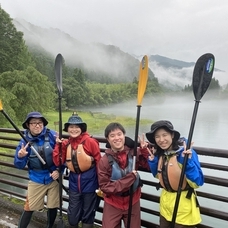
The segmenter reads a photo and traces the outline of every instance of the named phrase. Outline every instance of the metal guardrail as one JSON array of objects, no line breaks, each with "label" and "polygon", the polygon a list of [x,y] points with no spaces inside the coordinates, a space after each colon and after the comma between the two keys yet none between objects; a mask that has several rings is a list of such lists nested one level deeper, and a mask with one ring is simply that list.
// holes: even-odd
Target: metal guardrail
[{"label": "metal guardrail", "polygon": [[[15,149],[20,139],[15,130],[14,129],[0,128],[0,152],[0,174],[0,183],[2,183],[0,187],[0,192],[2,192],[25,200],[27,185],[27,170],[26,168],[19,173],[13,165],[13,161]],[[146,203],[145,205],[149,205],[156,204],[156,208],[158,208],[159,201],[159,197],[154,190],[158,181],[151,176],[151,180],[143,179],[143,175],[141,175],[144,184],[141,197]],[[148,206],[144,206],[141,202],[141,213],[150,214],[147,218],[152,216],[158,219],[150,220],[143,218],[147,216],[142,216],[141,225],[145,227],[155,228],[159,227],[158,222],[159,211]],[[228,221],[228,212],[222,210],[214,209],[207,204],[207,206],[200,206],[201,214],[213,219],[224,221]],[[211,158],[215,157],[228,159],[228,150],[215,149],[199,147],[194,147],[198,154],[199,155],[206,156]],[[228,196],[221,196],[218,192],[209,193],[199,190],[197,192],[198,197],[208,200],[214,200],[215,202],[221,202],[225,203],[228,209]],[[228,179],[217,176],[205,175],[205,183],[218,187],[228,187]],[[201,162],[201,167],[215,171],[228,172],[228,165],[214,164],[205,162]],[[103,152],[102,144],[106,143],[106,139],[102,137],[94,137],[100,142],[101,148],[101,152]],[[196,227],[199,228],[213,228],[203,222]],[[68,196],[63,194],[63,200],[66,206],[68,203]],[[96,217],[96,223],[101,225],[101,218]],[[100,205],[98,212],[102,214],[104,208]],[[148,193],[144,191],[144,188],[149,189],[154,189]],[[67,213],[67,206],[63,207],[63,212]],[[64,183],[69,180],[64,176]],[[149,173],[148,171],[140,170],[143,173]],[[2,184],[9,186],[6,188],[2,187]],[[22,190],[20,194],[18,188]],[[67,137],[67,135],[63,135],[63,137]],[[15,172],[11,170],[15,168]]]}]

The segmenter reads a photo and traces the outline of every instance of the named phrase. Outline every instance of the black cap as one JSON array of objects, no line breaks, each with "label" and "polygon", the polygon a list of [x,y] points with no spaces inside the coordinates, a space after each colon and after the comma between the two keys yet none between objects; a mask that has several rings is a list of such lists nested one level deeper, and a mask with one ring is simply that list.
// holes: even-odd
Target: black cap
[{"label": "black cap", "polygon": [[154,144],[155,144],[155,137],[154,137],[156,130],[160,129],[158,128],[163,128],[163,127],[168,129],[169,130],[174,133],[174,139],[177,140],[180,138],[180,133],[178,131],[174,130],[174,128],[171,122],[167,120],[161,120],[156,122],[151,125],[151,131],[147,133],[146,132],[146,136],[149,141],[150,142]]}]

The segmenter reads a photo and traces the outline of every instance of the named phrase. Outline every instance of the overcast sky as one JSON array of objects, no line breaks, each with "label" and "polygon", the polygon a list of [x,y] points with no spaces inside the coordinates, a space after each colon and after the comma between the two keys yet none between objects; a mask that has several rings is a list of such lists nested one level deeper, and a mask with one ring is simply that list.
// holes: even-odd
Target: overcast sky
[{"label": "overcast sky", "polygon": [[33,24],[43,27],[49,27],[58,28],[85,42],[97,41],[118,46],[122,50],[132,54],[141,55],[151,55],[157,54],[171,58],[185,61],[194,62],[203,54],[209,52],[215,55],[215,67],[227,71],[228,51],[228,0],[119,0],[0,0],[2,8],[13,18],[21,18]]}]

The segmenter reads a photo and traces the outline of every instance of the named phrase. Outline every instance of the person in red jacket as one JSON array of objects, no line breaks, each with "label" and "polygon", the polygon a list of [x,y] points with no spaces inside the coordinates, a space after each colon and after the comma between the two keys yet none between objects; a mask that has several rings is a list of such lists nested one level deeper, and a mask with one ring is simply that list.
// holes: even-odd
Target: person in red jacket
[{"label": "person in red jacket", "polygon": [[105,155],[103,156],[98,164],[98,177],[100,190],[103,192],[104,202],[102,224],[102,228],[121,228],[122,219],[126,228],[128,216],[130,188],[133,184],[133,191],[131,221],[131,228],[140,228],[141,226],[140,204],[141,190],[141,181],[137,169],[139,165],[149,170],[149,167],[147,161],[149,154],[147,148],[148,143],[144,141],[144,134],[141,141],[139,136],[140,144],[140,148],[137,149],[136,164],[135,170],[132,170],[133,166],[133,160],[134,150],[133,150],[135,142],[130,138],[125,136],[125,128],[119,123],[114,122],[108,125],[105,130],[105,137],[108,141],[105,152]]},{"label": "person in red jacket", "polygon": [[[69,224],[74,227],[77,228],[80,221],[82,222],[82,228],[92,228],[94,221],[96,209],[98,208],[100,199],[95,192],[98,187],[97,165],[101,157],[99,145],[98,141],[93,138],[88,134],[87,129],[87,124],[83,122],[81,118],[77,115],[72,115],[69,119],[67,123],[64,124],[64,131],[68,132],[69,136],[69,139],[61,140],[58,138],[56,139],[57,143],[54,149],[53,154],[53,159],[54,163],[58,166],[65,163],[70,171],[69,178],[69,201],[68,212],[67,212]],[[61,142],[61,152],[59,147]],[[62,157],[62,161],[60,161],[60,157]]]}]

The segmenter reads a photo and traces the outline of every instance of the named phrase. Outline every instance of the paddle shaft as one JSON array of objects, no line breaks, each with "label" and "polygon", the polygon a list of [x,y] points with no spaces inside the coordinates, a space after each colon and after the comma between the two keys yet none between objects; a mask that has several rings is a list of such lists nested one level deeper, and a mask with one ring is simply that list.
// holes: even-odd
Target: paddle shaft
[{"label": "paddle shaft", "polygon": [[[138,134],[139,130],[140,112],[141,108],[141,104],[146,88],[148,77],[148,57],[145,55],[140,63],[139,78],[138,85],[137,104],[136,126],[135,129],[135,137],[134,152],[133,161],[132,170],[135,170],[136,162],[137,150]],[[129,191],[130,196],[129,199],[128,219],[127,222],[127,228],[130,228],[131,220],[132,205],[133,197],[133,184],[132,184]]]},{"label": "paddle shaft", "polygon": [[[191,146],[191,142],[195,124],[197,114],[200,101],[203,96],[207,90],[210,84],[213,73],[214,67],[214,57],[212,54],[208,53],[201,56],[197,61],[194,69],[193,76],[193,90],[195,98],[195,104],[192,119],[187,143],[186,147],[187,151]],[[186,154],[184,158],[184,161],[182,167],[178,189],[175,203],[174,208],[171,224],[171,228],[174,228],[180,199],[181,193],[181,189],[183,184],[185,171],[188,159],[188,154]]]},{"label": "paddle shaft", "polygon": [[[59,168],[59,196],[60,204],[59,219],[62,220],[62,191],[61,184],[62,186],[62,174],[61,170],[62,162],[62,143],[60,143],[59,146],[59,159],[60,163]],[[59,92],[59,137],[61,140],[62,136],[62,120],[61,103],[61,95]]]},{"label": "paddle shaft", "polygon": [[[175,222],[178,209],[181,193],[181,189],[183,184],[185,172],[186,167],[188,159],[188,154],[185,154],[184,159],[184,161],[182,167],[180,178],[178,189],[176,199],[174,207],[173,215],[171,224],[171,228],[174,228],[175,226]],[[189,133],[188,138],[187,144],[186,147],[187,147],[186,150],[190,149],[191,145],[192,138],[195,124],[197,114],[200,101],[195,101],[195,104],[192,119]]]},{"label": "paddle shaft", "polygon": [[[139,127],[140,115],[141,105],[137,105],[137,115],[136,120],[135,137],[134,151],[133,162],[133,166],[132,170],[135,170],[136,163],[137,149],[137,145],[138,137]],[[132,205],[133,197],[133,183],[130,188],[129,194],[130,194],[129,202],[128,217],[127,224],[127,228],[130,228],[131,220]]]}]

